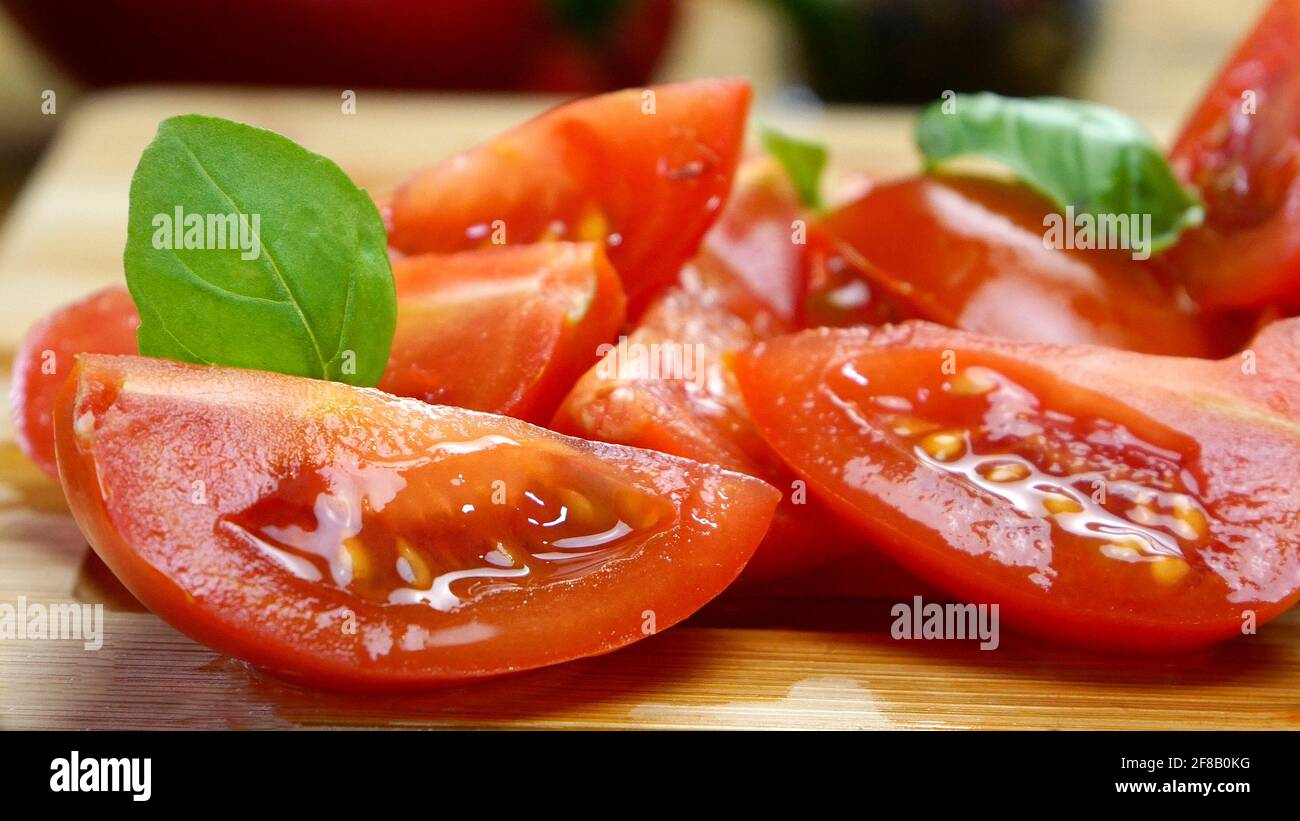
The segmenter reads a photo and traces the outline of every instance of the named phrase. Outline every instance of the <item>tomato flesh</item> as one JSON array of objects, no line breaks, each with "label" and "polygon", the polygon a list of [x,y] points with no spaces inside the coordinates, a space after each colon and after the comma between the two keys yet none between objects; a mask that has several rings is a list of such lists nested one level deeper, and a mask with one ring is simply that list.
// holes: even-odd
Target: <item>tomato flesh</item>
[{"label": "tomato flesh", "polygon": [[118,354],[134,353],[136,349],[136,331],[140,320],[130,296],[124,287],[115,286],[104,289],[60,309],[34,326],[27,334],[14,359],[11,401],[17,442],[25,454],[49,476],[57,477],[52,414],[56,397],[72,369],[76,355],[88,351]]},{"label": "tomato flesh", "polygon": [[84,355],[59,398],[55,419],[60,476],[74,515],[98,554],[139,599],[174,626],[215,649],[298,681],[350,689],[406,688],[527,669],[616,649],[683,619],[718,593],[738,574],[765,531],[779,494],[756,479],[657,453],[571,439],[511,418],[419,403],[336,383],[131,357]]},{"label": "tomato flesh", "polygon": [[1093,348],[1063,348],[1005,341],[910,322],[892,329],[823,331],[773,339],[736,358],[734,368],[752,417],[765,439],[824,499],[902,565],[949,592],[976,602],[997,602],[1018,629],[1094,646],[1154,650],[1182,649],[1239,634],[1250,612],[1262,624],[1300,597],[1300,494],[1286,478],[1300,467],[1300,410],[1287,392],[1294,389],[1298,322],[1274,330],[1254,346],[1269,375],[1242,376],[1238,358],[1214,362],[1148,356]]},{"label": "tomato flesh", "polygon": [[616,274],[598,245],[560,242],[455,253],[418,255],[393,261],[398,298],[397,327],[389,362],[377,388],[434,403],[504,414],[536,422],[548,421],[569,387],[595,360],[597,347],[615,336],[624,321],[625,300]]},{"label": "tomato flesh", "polygon": [[1174,295],[1160,285],[1145,266],[1116,251],[1045,248],[1043,218],[1052,206],[1023,187],[973,178],[923,176],[880,185],[826,217],[824,228],[841,241],[844,256],[879,301],[886,301],[895,308],[885,318],[917,318],[976,332],[1030,341],[1102,345],[1154,353],[1205,356],[1209,347],[1192,314],[1178,307]]},{"label": "tomato flesh", "polygon": [[555,239],[603,241],[627,292],[630,313],[637,317],[657,292],[671,283],[716,216],[728,192],[742,142],[750,94],[749,84],[738,80],[703,80],[618,92],[580,100],[555,109],[475,149],[418,173],[395,192],[387,212],[390,243],[404,253],[447,252],[477,247],[502,239],[513,244]]},{"label": "tomato flesh", "polygon": [[1300,1],[1274,0],[1222,70],[1184,125],[1169,155],[1177,174],[1200,192],[1208,208],[1204,227],[1187,232],[1159,262],[1183,282],[1202,305],[1215,309],[1261,308],[1276,302],[1300,308]]}]

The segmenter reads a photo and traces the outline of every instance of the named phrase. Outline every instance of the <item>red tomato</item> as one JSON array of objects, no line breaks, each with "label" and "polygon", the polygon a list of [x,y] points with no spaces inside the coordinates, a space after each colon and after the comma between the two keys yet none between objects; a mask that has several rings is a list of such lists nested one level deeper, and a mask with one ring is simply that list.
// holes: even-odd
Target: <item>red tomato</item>
[{"label": "red tomato", "polygon": [[779,494],[756,479],[656,453],[571,439],[511,418],[419,403],[332,382],[140,358],[84,355],[58,399],[55,418],[60,476],[75,518],[101,558],[139,599],[175,627],[215,649],[294,680],[346,689],[395,689],[507,673],[614,650],[682,620],[726,587],[739,572],[767,528]]},{"label": "red tomato", "polygon": [[1182,649],[1228,638],[1281,613],[1300,597],[1300,486],[1300,425],[1300,320],[1276,323],[1254,341],[1249,357],[1213,361],[1001,340],[915,322],[886,328],[811,331],[760,343],[732,364],[752,418],[766,440],[820,496],[882,550],[927,581],[969,602],[999,604],[1005,621],[1021,630],[1092,646],[1157,651]]},{"label": "red tomato", "polygon": [[645,313],[635,331],[576,383],[551,425],[565,433],[665,452],[722,466],[764,479],[786,493],[769,533],[744,574],[748,581],[775,579],[823,563],[860,547],[857,539],[834,523],[763,441],[754,428],[724,361],[729,353],[790,327],[802,287],[805,248],[792,233],[792,222],[802,215],[797,197],[784,172],[770,160],[760,159],[743,165],[737,188],[718,222],[706,236],[699,255],[683,270],[683,284],[672,288]]},{"label": "red tomato", "polygon": [[1279,301],[1293,307],[1300,306],[1300,0],[1275,0],[1222,70],[1185,124],[1169,156],[1179,176],[1199,190],[1208,208],[1204,227],[1186,233],[1159,261],[1186,284],[1197,301],[1209,308],[1258,308]]},{"label": "red tomato", "polygon": [[895,313],[973,331],[1017,339],[1068,344],[1096,344],[1155,353],[1206,355],[1208,346],[1193,316],[1176,306],[1174,296],[1159,286],[1146,267],[1119,252],[1046,248],[1043,219],[1051,205],[1027,189],[995,181],[954,177],[919,177],[881,185],[827,217],[824,228],[843,241],[843,251],[853,269],[860,272],[869,290],[898,307]]},{"label": "red tomato", "polygon": [[894,286],[898,285],[865,265],[859,254],[847,248],[820,222],[810,226],[806,255],[805,292],[802,296],[801,327],[842,327],[889,324],[922,317],[925,308],[907,304],[907,287],[895,287],[890,290],[873,284],[873,275],[881,284]]},{"label": "red tomato", "polygon": [[[514,248],[493,248],[447,255],[421,255],[392,261],[398,296],[398,320],[390,361],[378,387],[394,394],[538,421],[548,420],[575,379],[596,360],[596,347],[613,337],[623,322],[625,301],[616,276],[602,251],[593,244],[554,243]],[[59,310],[30,331],[15,360],[12,400],[21,448],[49,475],[56,476],[50,416],[56,394],[76,353],[134,354],[139,316],[126,289],[118,285]]]},{"label": "red tomato", "polygon": [[11,401],[17,441],[21,449],[35,464],[52,477],[57,477],[52,416],[55,398],[71,370],[77,354],[89,351],[109,353],[135,353],[139,316],[125,287],[115,286],[100,291],[62,308],[40,322],[29,331],[14,359]]},{"label": "red tomato", "polygon": [[627,294],[630,314],[637,317],[654,295],[674,280],[683,262],[693,254],[728,192],[742,141],[750,94],[748,83],[736,80],[705,80],[624,91],[585,99],[563,105],[467,153],[449,159],[416,175],[396,191],[387,214],[391,244],[403,253],[446,252],[476,247],[501,239],[513,244],[552,239],[603,240]]},{"label": "red tomato", "polygon": [[766,154],[744,160],[739,168],[730,198],[715,224],[705,234],[696,253],[681,276],[699,291],[713,293],[713,300],[750,323],[773,328],[790,328],[798,321],[799,303],[803,293],[807,251],[806,233],[809,220],[793,184],[779,163]]},{"label": "red tomato", "polygon": [[428,254],[393,261],[398,300],[397,327],[389,362],[378,388],[429,402],[510,415],[538,423],[549,420],[570,386],[597,358],[597,347],[613,338],[624,322],[625,300],[616,275],[600,247],[594,244],[550,243],[526,246],[495,248],[444,255]]}]

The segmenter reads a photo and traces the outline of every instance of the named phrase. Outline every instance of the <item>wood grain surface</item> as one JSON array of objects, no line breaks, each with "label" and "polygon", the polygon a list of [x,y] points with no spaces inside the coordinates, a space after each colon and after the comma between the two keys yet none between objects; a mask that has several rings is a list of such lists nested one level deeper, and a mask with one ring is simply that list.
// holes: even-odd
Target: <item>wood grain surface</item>
[{"label": "wood grain surface", "polygon": [[[142,609],[89,550],[66,510],[60,489],[28,463],[14,445],[8,407],[0,412],[0,603],[82,601],[105,605],[104,645],[91,651],[75,641],[0,641],[0,728],[524,727],[935,728],[1300,728],[1300,612],[1295,611],[1251,636],[1192,655],[1151,659],[1103,657],[1053,648],[1006,636],[997,651],[981,652],[973,642],[893,642],[888,633],[890,599],[812,601],[793,596],[726,595],[688,623],[611,655],[479,684],[399,697],[367,698],[303,690],[272,680],[185,638]],[[121,278],[128,184],[136,160],[162,117],[194,110],[271,127],[336,160],[362,185],[382,193],[409,172],[521,120],[545,105],[535,100],[361,95],[356,116],[340,114],[337,94],[210,90],[200,93],[162,89],[85,97],[67,117],[58,138],[0,234],[0,386],[7,392],[9,360],[26,327],[57,305]],[[794,113],[761,109],[759,119],[828,141],[838,165],[877,174],[905,174],[915,168],[908,112],[848,110]]]}]

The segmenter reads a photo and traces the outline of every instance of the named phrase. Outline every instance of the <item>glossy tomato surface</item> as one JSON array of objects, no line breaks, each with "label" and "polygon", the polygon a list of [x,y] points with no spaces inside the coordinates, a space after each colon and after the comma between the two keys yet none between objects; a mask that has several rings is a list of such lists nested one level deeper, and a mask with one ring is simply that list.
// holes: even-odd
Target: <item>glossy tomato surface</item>
[{"label": "glossy tomato surface", "polygon": [[789,179],[769,158],[746,161],[728,205],[682,273],[682,280],[651,306],[633,331],[577,382],[556,415],[551,427],[573,435],[655,450],[715,464],[764,479],[784,493],[771,528],[745,573],[746,581],[759,582],[781,578],[861,548],[860,539],[838,525],[769,448],[753,426],[726,362],[729,354],[791,327],[798,311],[806,264],[806,247],[791,223],[805,217]]},{"label": "glossy tomato surface", "polygon": [[293,680],[350,689],[400,689],[527,669],[609,651],[671,626],[711,599],[738,574],[766,530],[779,494],[759,480],[662,454],[571,439],[511,418],[424,404],[338,383],[140,358],[84,355],[60,395],[55,416],[60,476],[75,518],[101,558],[139,599],[178,629],[218,650]]},{"label": "glossy tomato surface", "polygon": [[1031,341],[1103,345],[1139,351],[1183,355],[1206,355],[1210,348],[1192,314],[1139,263],[1121,252],[1045,247],[1044,215],[1052,210],[1050,204],[1027,189],[997,181],[971,178],[923,176],[882,184],[826,217],[825,228],[841,241],[845,258],[867,288],[858,300],[888,301],[896,309],[885,318],[918,318],[981,333]]},{"label": "glossy tomato surface", "polygon": [[637,317],[657,292],[674,280],[683,262],[692,255],[727,196],[742,143],[750,95],[749,84],[738,80],[702,80],[617,92],[565,104],[470,151],[418,173],[395,192],[386,214],[391,244],[404,253],[457,251],[503,240],[514,245],[549,239],[603,241],[627,292],[630,313]]},{"label": "glossy tomato surface", "polygon": [[504,414],[539,423],[548,421],[574,380],[596,361],[598,346],[613,339],[624,322],[625,300],[617,276],[598,244],[557,242],[400,258],[392,263],[398,298],[397,327],[388,365],[378,385],[381,390],[430,402]]},{"label": "glossy tomato surface", "polygon": [[841,515],[850,518],[871,542],[924,579],[969,602],[1000,604],[1003,618],[1020,630],[1092,646],[1156,651],[1182,649],[1236,636],[1284,611],[1300,594],[1300,489],[1293,480],[1300,468],[1300,320],[1276,323],[1253,342],[1247,355],[1218,361],[1161,357],[1090,347],[1066,347],[1000,340],[915,322],[889,328],[809,331],[760,343],[732,363],[750,414],[767,442]]},{"label": "glossy tomato surface", "polygon": [[1199,190],[1208,210],[1204,227],[1185,234],[1160,262],[1188,286],[1196,300],[1210,308],[1260,308],[1279,302],[1290,308],[1300,307],[1300,0],[1274,0],[1223,68],[1186,121],[1169,155],[1178,176]]},{"label": "glossy tomato surface", "polygon": [[27,334],[14,359],[11,403],[17,441],[24,453],[49,476],[57,478],[52,413],[56,396],[72,369],[77,354],[89,351],[116,354],[135,353],[139,316],[126,289],[116,286],[104,289],[60,309],[33,327]]},{"label": "glossy tomato surface", "polygon": [[739,167],[730,196],[716,222],[703,236],[698,250],[681,274],[682,281],[696,292],[709,295],[709,300],[754,326],[774,330],[791,328],[798,322],[800,304],[805,288],[807,247],[806,232],[810,219],[788,174],[773,157],[764,154],[747,157]]}]

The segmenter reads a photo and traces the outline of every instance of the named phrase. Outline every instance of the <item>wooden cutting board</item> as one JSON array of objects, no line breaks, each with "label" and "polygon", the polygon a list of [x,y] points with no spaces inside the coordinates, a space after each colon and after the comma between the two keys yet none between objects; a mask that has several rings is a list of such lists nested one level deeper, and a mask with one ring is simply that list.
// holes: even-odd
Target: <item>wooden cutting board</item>
[{"label": "wooden cutting board", "polygon": [[[1300,610],[1266,627],[1258,634],[1191,655],[1151,659],[1109,658],[1046,647],[1004,635],[1000,649],[982,652],[971,642],[894,642],[888,632],[890,599],[813,601],[791,597],[726,596],[688,623],[614,654],[482,684],[401,697],[363,698],[303,690],[276,682],[189,640],[141,608],[90,551],[67,512],[60,490],[17,452],[8,407],[0,413],[0,603],[81,601],[105,604],[104,647],[86,651],[79,641],[0,641],[0,728],[224,728],[349,726],[855,728],[1300,728]],[[341,114],[339,95],[323,92],[133,90],[88,97],[60,114],[67,122],[0,234],[0,379],[7,390],[12,352],[29,325],[57,305],[121,278],[128,185],[136,160],[162,117],[189,112],[216,114],[270,127],[339,162],[359,184],[381,193],[416,167],[466,147],[542,109],[545,101],[498,98],[360,94],[355,115]],[[849,110],[790,113],[760,109],[759,119],[828,141],[838,165],[885,175],[915,169],[908,112]]]}]

